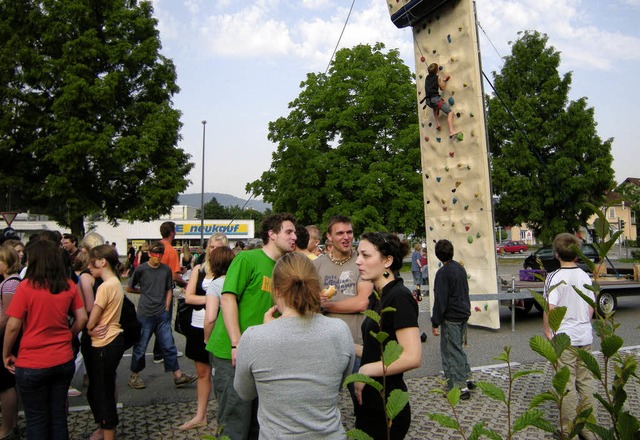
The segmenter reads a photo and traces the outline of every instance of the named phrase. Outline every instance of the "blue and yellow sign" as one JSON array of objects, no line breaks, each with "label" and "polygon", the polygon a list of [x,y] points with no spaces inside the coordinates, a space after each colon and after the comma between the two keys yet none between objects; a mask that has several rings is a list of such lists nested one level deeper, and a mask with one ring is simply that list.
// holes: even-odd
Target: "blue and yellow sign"
[{"label": "blue and yellow sign", "polygon": [[[247,237],[249,234],[249,225],[245,223],[204,223],[204,235],[212,235],[216,233],[222,233],[226,235],[241,236]],[[176,236],[201,236],[201,223],[184,223],[182,224],[176,224]]]}]

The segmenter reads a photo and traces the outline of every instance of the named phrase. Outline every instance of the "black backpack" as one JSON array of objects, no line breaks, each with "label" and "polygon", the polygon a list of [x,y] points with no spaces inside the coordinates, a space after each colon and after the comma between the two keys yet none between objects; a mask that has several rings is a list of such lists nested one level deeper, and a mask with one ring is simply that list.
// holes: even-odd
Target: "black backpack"
[{"label": "black backpack", "polygon": [[120,322],[121,327],[123,330],[123,334],[125,350],[132,347],[140,340],[142,328],[140,322],[138,321],[135,306],[131,300],[125,295],[124,296],[121,313]]}]

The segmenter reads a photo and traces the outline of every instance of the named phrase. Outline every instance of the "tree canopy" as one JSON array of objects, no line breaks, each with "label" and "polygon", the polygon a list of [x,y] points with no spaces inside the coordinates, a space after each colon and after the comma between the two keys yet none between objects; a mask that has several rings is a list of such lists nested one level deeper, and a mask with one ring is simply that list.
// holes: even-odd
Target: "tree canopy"
[{"label": "tree canopy", "polygon": [[[242,209],[242,207],[236,205],[227,207],[222,205],[218,202],[216,197],[212,197],[210,201],[204,204],[204,219],[244,219],[246,220],[251,219],[255,220],[258,224],[267,216],[271,214],[271,210],[268,209],[263,213],[251,208]],[[200,208],[196,212],[196,218],[202,218]]]},{"label": "tree canopy", "polygon": [[424,233],[424,217],[415,85],[411,71],[400,58],[397,50],[384,51],[384,44],[360,45],[338,51],[327,74],[311,72],[302,83],[300,95],[289,104],[290,113],[269,124],[269,140],[278,144],[269,170],[263,173],[260,179],[248,184],[247,189],[272,204],[274,212],[285,211],[293,213],[301,223],[323,225],[334,214],[344,214],[352,218],[356,234],[366,229]]},{"label": "tree canopy", "polygon": [[560,53],[547,44],[547,35],[526,31],[512,46],[512,54],[506,57],[500,73],[493,72],[494,84],[498,94],[488,99],[488,127],[490,150],[492,161],[492,181],[494,193],[498,196],[495,212],[496,221],[505,227],[527,222],[538,238],[547,243],[559,232],[576,231],[584,224],[592,212],[584,206],[587,202],[599,207],[603,203],[606,192],[614,187],[611,150],[612,138],[603,142],[597,134],[593,108],[588,107],[586,97],[569,102],[568,95],[571,83],[571,73],[559,75]]},{"label": "tree canopy", "polygon": [[172,107],[172,97],[178,90],[175,68],[171,60],[160,54],[161,44],[150,2],[130,0],[37,0],[28,2],[0,1],[0,39],[4,42],[0,50],[0,154],[2,158],[0,184],[6,198],[0,201],[6,207],[10,202],[12,210],[29,210],[48,215],[81,236],[84,232],[83,218],[94,213],[101,213],[109,220],[151,220],[169,212],[177,197],[189,185],[186,177],[192,166],[186,153],[177,147],[181,125],[180,112]]}]

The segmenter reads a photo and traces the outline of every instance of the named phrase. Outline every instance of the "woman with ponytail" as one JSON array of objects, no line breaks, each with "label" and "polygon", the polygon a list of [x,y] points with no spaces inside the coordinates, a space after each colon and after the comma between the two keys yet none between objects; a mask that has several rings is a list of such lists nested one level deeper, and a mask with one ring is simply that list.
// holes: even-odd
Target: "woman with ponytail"
[{"label": "woman with ponytail", "polygon": [[91,440],[109,439],[115,439],[116,427],[119,421],[116,406],[116,371],[124,352],[124,341],[120,324],[120,319],[124,297],[124,292],[118,275],[120,271],[120,265],[117,252],[112,246],[104,244],[92,248],[89,252],[90,263],[89,268],[93,276],[103,280],[97,290],[94,303],[86,327],[91,338],[90,362],[86,364],[88,370],[89,382],[87,397],[96,422],[100,427],[90,436]]},{"label": "woman with ponytail", "polygon": [[272,296],[276,305],[264,315],[264,324],[248,328],[241,337],[237,354],[234,387],[241,398],[249,400],[259,397],[258,419],[261,439],[278,439],[304,433],[305,438],[344,439],[345,435],[337,405],[342,382],[351,371],[355,356],[351,334],[347,325],[341,320],[323,316],[320,312],[320,294],[321,286],[318,274],[312,262],[303,254],[292,252],[284,255],[275,264],[272,280]]}]

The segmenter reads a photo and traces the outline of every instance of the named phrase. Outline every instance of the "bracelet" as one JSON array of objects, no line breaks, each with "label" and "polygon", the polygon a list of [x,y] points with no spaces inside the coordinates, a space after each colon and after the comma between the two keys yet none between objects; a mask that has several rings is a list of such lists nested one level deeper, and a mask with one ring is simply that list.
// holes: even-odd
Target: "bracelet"
[{"label": "bracelet", "polygon": [[231,348],[232,349],[237,349],[237,346],[236,345],[232,345]]}]

